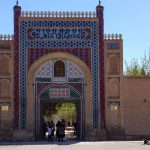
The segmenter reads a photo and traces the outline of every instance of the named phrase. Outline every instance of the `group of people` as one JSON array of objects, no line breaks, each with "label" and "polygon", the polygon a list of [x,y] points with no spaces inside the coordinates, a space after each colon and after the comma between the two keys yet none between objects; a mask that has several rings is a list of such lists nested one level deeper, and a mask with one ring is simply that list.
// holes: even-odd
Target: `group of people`
[{"label": "group of people", "polygon": [[[54,135],[55,131],[55,125],[53,121],[45,123],[44,122],[43,129],[43,136],[45,140],[46,138],[46,131],[48,134],[48,141],[51,142],[49,141],[53,142]],[[57,122],[56,125],[56,137],[59,142],[62,141],[62,143],[65,136],[65,122],[63,118],[62,120]]]}]

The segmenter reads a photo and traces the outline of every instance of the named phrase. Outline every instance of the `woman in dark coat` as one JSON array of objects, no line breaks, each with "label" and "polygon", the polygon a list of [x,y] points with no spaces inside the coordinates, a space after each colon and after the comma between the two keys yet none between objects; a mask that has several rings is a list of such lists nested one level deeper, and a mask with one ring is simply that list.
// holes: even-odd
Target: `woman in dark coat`
[{"label": "woman in dark coat", "polygon": [[56,124],[56,137],[59,142],[60,140],[59,130],[61,123],[59,120]]},{"label": "woman in dark coat", "polygon": [[59,132],[59,136],[61,141],[63,142],[63,140],[65,136],[65,122],[62,118],[61,124],[60,122]]}]

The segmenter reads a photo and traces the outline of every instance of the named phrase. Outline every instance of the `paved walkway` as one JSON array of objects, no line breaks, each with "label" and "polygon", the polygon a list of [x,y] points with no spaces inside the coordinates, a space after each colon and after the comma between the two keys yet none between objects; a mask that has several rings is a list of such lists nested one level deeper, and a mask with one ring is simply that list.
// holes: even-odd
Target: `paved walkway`
[{"label": "paved walkway", "polygon": [[55,142],[51,143],[45,142],[27,142],[9,143],[0,143],[0,150],[150,150],[150,145],[145,145],[144,146],[143,141],[117,141],[99,142],[84,142],[67,141],[63,142],[59,142],[61,143]]}]

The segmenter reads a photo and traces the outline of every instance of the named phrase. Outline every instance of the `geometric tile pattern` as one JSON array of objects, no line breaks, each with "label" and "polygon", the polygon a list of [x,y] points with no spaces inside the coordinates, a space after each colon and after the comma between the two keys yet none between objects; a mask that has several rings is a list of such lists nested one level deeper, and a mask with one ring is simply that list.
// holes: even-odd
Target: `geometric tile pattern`
[{"label": "geometric tile pattern", "polygon": [[31,65],[37,60],[41,57],[54,52],[66,52],[71,54],[74,55],[79,58],[86,63],[89,68],[91,69],[91,57],[92,53],[91,52],[91,48],[84,47],[82,48],[83,47],[75,48],[71,47],[67,48],[68,47],[64,48],[61,47],[57,48],[53,48],[55,47],[51,48],[52,47],[45,48],[46,47],[39,48],[35,47],[37,48],[31,47],[33,48],[29,48],[27,49],[28,53],[27,51],[28,55],[28,67],[29,69]]},{"label": "geometric tile pattern", "polygon": [[100,11],[96,12],[98,13],[97,15],[99,18],[99,44],[100,42],[99,47],[99,62],[100,66],[99,64],[100,78],[100,82],[99,80],[100,84],[100,113],[101,111],[100,115],[101,123],[100,121],[101,125],[100,123],[101,127],[101,129],[105,129],[105,78],[104,74],[105,76],[104,70],[105,66],[104,68],[104,47],[103,43],[104,35],[104,28],[103,13],[103,6],[98,6]]},{"label": "geometric tile pattern", "polygon": [[[30,48],[66,48],[64,47],[73,48],[80,48],[87,47],[92,49],[92,54],[91,69],[93,85],[92,87],[93,95],[93,99],[92,97],[93,103],[93,128],[99,128],[99,102],[98,104],[99,98],[99,85],[98,81],[99,73],[98,62],[99,58],[98,45],[99,42],[98,37],[98,22],[96,21],[45,21],[47,20],[41,21],[37,20],[33,21],[28,21],[22,20],[20,23],[20,106],[21,104],[20,113],[20,125],[21,129],[26,129],[26,101],[27,97],[26,96],[27,92],[26,90],[27,80],[26,82],[27,76],[26,78],[28,66],[27,65],[27,49]],[[92,33],[91,34],[92,40],[90,41],[83,40],[75,41],[48,41],[44,40],[38,41],[26,40],[27,34],[27,27],[50,27],[75,28],[82,28],[86,27],[87,28],[91,28]]]},{"label": "geometric tile pattern", "polygon": [[83,92],[84,86],[83,88],[83,83],[64,83],[60,84],[52,83],[37,83],[37,93],[41,93],[41,90],[42,92],[44,88],[48,86],[53,88],[56,87],[54,88],[60,87],[58,88],[63,87],[64,90],[64,86],[67,90],[67,88],[70,89],[70,87],[71,87],[77,90],[80,96],[82,96],[83,99]]},{"label": "geometric tile pattern", "polygon": [[[41,65],[37,70],[35,74],[35,79],[36,77],[43,78],[50,78],[54,77],[54,62],[57,60],[50,60],[46,62]],[[84,74],[82,70],[75,64],[72,62],[67,60],[63,60],[65,64],[65,73],[66,71],[65,77],[72,78],[84,78]]]},{"label": "geometric tile pattern", "polygon": [[53,77],[53,65],[51,60],[49,61],[48,61],[41,65],[38,69],[35,74],[35,77],[44,78],[48,78]]},{"label": "geometric tile pattern", "polygon": [[19,17],[21,13],[21,8],[18,6],[13,7],[15,8],[14,11],[14,88],[13,86],[14,92],[14,119],[13,121],[14,129],[19,129],[19,103],[20,105],[19,98],[19,52],[20,54],[19,47]]},{"label": "geometric tile pattern", "polygon": [[70,96],[70,89],[64,88],[60,89],[62,88],[56,89],[58,88],[52,88],[51,90],[50,88],[49,95],[51,98],[69,98]]},{"label": "geometric tile pattern", "polygon": [[66,69],[67,77],[72,78],[76,78],[76,77],[80,78],[84,78],[84,73],[77,65],[72,63],[73,62],[67,61],[66,62]]}]

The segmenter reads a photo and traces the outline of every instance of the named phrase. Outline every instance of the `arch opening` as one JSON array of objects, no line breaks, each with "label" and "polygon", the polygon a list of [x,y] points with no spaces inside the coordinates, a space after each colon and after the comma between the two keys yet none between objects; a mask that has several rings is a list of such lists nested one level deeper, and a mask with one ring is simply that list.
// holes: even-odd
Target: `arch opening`
[{"label": "arch opening", "polygon": [[[85,134],[85,127],[87,123],[89,127],[89,124],[91,123],[87,122],[91,119],[85,120],[86,116],[88,116],[88,118],[92,118],[92,109],[88,107],[92,103],[90,100],[92,96],[91,91],[91,76],[89,68],[85,65],[85,63],[75,56],[71,55],[67,53],[62,53],[58,52],[47,56],[45,56],[36,61],[30,68],[28,74],[28,88],[27,95],[27,99],[28,103],[27,112],[31,112],[27,114],[27,129],[34,132],[35,137],[38,136],[41,130],[42,125],[40,123],[42,122],[43,108],[48,104],[52,105],[58,103],[65,104],[70,103],[74,104],[78,111],[77,112],[77,119],[80,125],[79,126],[80,130],[80,134],[78,134],[78,138],[83,139]],[[54,65],[58,60],[63,61],[65,70],[65,77],[55,77],[54,72]],[[62,95],[60,91],[64,91],[64,89],[69,89],[70,91],[69,98],[67,97],[63,97],[63,93]],[[54,91],[60,94],[54,96],[58,98],[55,98],[52,96],[50,96],[50,92]],[[47,93],[47,98],[43,99],[43,97],[39,96],[40,91],[42,91],[42,96],[46,95],[46,90],[48,90]],[[79,95],[78,93],[80,93],[80,97]],[[60,97],[56,96],[60,95]],[[36,117],[39,116],[41,117]]]}]

